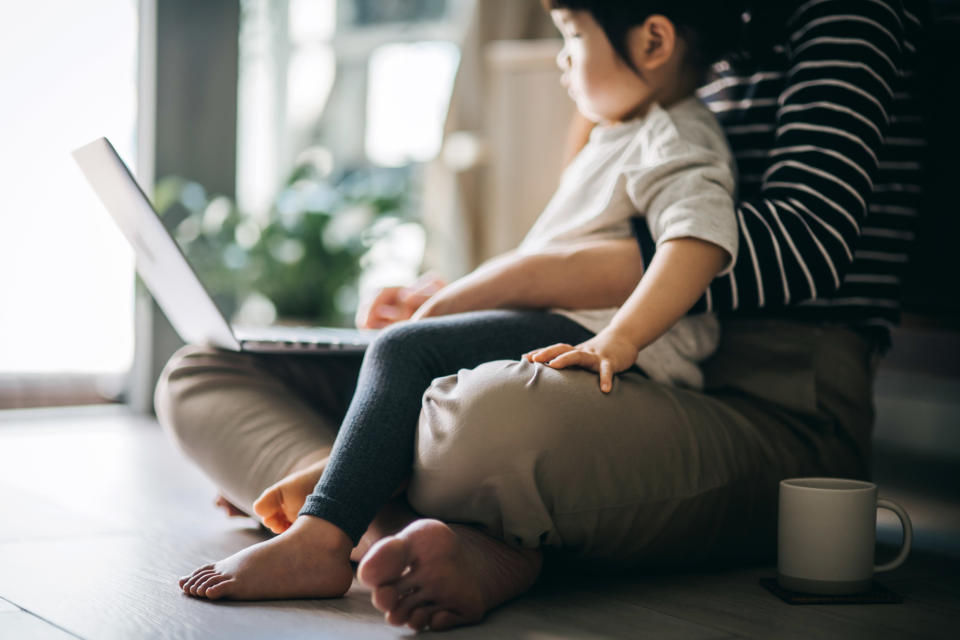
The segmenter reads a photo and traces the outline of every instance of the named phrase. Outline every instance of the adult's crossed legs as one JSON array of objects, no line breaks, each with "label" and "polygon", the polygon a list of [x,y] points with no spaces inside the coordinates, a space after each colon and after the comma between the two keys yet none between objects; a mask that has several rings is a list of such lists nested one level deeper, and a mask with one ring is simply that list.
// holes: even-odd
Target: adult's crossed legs
[{"label": "adult's crossed legs", "polygon": [[[625,393],[630,399],[604,405],[597,387],[595,375],[580,371],[559,372],[521,362],[493,362],[435,382],[424,397],[410,499],[424,514],[478,524],[485,530],[516,545],[558,547],[589,559],[595,566],[607,559],[619,566],[650,562],[675,563],[771,547],[777,478],[810,473],[863,476],[871,420],[872,353],[858,337],[846,330],[760,322],[728,326],[720,351],[707,370],[712,396],[663,387],[633,374],[622,375],[613,394]],[[248,395],[272,407],[293,399],[304,433],[316,432],[319,414],[315,402],[305,402],[296,375],[282,379],[245,356],[200,350],[188,351],[169,368],[158,395],[161,418],[191,456],[234,497],[243,493],[250,447],[231,447],[232,439],[207,433],[209,418],[216,433],[233,419],[261,425],[251,431],[263,440],[281,424],[276,413],[241,410]],[[208,405],[212,392],[229,390],[222,415]],[[258,490],[285,472],[286,462],[274,465],[273,477],[246,491],[252,501]],[[424,624],[431,609],[423,606],[406,610],[411,619]],[[274,381],[278,385],[261,393],[261,383]],[[406,550],[410,544],[422,531],[408,533]],[[284,446],[288,462],[296,446]]]}]

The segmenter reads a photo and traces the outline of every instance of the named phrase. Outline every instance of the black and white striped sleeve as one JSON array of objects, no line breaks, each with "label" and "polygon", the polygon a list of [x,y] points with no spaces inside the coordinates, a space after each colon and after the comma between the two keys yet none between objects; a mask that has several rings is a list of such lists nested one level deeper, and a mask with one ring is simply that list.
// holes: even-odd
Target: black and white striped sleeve
[{"label": "black and white striped sleeve", "polygon": [[903,44],[903,26],[897,13],[884,0],[811,0],[802,4],[789,20],[789,71],[777,105],[775,141],[758,196],[739,201],[737,215],[740,233],[740,254],[731,274],[716,279],[694,310],[713,311],[781,306],[829,296],[838,289],[854,255],[878,167],[878,158],[885,136]]}]

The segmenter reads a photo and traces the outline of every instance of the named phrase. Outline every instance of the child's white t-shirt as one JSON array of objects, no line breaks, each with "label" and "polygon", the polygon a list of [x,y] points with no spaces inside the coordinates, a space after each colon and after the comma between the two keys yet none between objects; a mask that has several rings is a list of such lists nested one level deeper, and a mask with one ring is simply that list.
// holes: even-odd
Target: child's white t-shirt
[{"label": "child's white t-shirt", "polygon": [[[549,248],[593,240],[632,237],[630,218],[643,215],[657,245],[674,238],[693,237],[717,244],[733,256],[723,273],[728,272],[737,256],[738,236],[735,208],[735,163],[717,118],[694,95],[665,109],[654,104],[644,117],[626,122],[594,127],[587,144],[564,171],[558,189],[519,247],[519,253],[531,254]],[[669,331],[639,353],[636,364],[654,380],[692,388],[703,388],[703,378],[698,363],[713,353],[719,340],[719,322],[711,313],[683,317]],[[618,308],[580,310],[550,309],[597,333],[609,324]]]}]

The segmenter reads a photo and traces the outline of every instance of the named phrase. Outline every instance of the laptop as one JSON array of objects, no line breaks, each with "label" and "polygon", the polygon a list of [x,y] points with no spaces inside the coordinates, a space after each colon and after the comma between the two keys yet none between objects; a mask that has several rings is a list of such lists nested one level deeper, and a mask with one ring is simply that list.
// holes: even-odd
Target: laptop
[{"label": "laptop", "polygon": [[187,343],[209,345],[233,351],[269,353],[311,352],[363,352],[379,331],[321,327],[233,327],[218,308],[126,165],[107,138],[99,138],[73,151],[72,155],[87,179],[135,251],[137,272],[180,337]]}]

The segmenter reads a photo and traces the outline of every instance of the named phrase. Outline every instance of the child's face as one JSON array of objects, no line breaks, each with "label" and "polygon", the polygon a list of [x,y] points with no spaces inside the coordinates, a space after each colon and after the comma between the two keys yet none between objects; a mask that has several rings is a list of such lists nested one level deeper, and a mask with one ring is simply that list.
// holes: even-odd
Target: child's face
[{"label": "child's face", "polygon": [[561,81],[583,115],[594,122],[621,121],[634,115],[645,104],[651,93],[645,82],[617,55],[605,33],[588,11],[551,10],[551,17],[563,36],[564,46],[557,58],[557,63],[563,73]]}]

